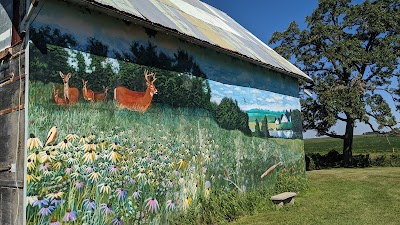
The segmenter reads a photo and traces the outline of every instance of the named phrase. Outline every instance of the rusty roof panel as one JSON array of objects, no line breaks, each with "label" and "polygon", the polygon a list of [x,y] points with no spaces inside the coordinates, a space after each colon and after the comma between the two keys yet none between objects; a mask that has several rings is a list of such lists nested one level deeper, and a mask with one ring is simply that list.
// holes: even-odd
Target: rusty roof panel
[{"label": "rusty roof panel", "polygon": [[175,30],[180,34],[184,34],[192,38],[194,38],[204,43],[206,42],[210,44],[227,50],[239,56],[254,60],[258,63],[279,71],[308,80],[312,79],[299,69],[278,54],[272,49],[244,28],[225,13],[203,2],[196,0],[100,0],[91,0],[93,1],[116,9],[143,19],[148,22],[160,25],[170,30]]}]

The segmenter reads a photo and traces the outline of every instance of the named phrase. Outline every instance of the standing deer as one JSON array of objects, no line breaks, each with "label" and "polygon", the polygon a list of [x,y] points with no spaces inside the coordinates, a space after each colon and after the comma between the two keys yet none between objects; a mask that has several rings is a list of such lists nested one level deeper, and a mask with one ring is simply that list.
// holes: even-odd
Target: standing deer
[{"label": "standing deer", "polygon": [[[156,78],[154,73],[149,74],[146,69],[144,72],[147,88],[145,92],[132,91],[124,87],[119,86],[114,89],[114,98],[118,103],[119,108],[125,108],[134,111],[138,111],[144,113],[150,105],[154,94],[157,94],[157,90],[154,85]],[[152,77],[153,79],[151,82],[148,77]]]},{"label": "standing deer", "polygon": [[56,105],[65,105],[65,103],[64,99],[59,97],[59,89],[55,89],[53,85],[52,92],[53,90],[53,93],[54,101]]},{"label": "standing deer", "polygon": [[64,100],[66,104],[73,104],[77,102],[78,102],[79,96],[79,90],[76,88],[70,88],[69,85],[69,80],[71,77],[71,73],[65,74],[67,75],[63,74],[61,71],[59,72],[64,84]]},{"label": "standing deer", "polygon": [[89,89],[87,89],[87,85],[88,81],[85,81],[83,78],[82,80],[83,86],[82,91],[84,99],[88,101],[94,102],[95,98],[95,95],[93,91]]},{"label": "standing deer", "polygon": [[108,86],[106,87],[103,86],[104,92],[102,93],[95,92],[94,95],[95,102],[96,101],[104,101],[106,99],[108,90],[109,90]]}]

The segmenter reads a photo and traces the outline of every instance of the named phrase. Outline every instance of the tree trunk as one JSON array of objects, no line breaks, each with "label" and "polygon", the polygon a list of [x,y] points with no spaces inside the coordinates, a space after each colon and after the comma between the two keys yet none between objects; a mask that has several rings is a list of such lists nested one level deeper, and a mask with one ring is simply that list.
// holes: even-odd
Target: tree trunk
[{"label": "tree trunk", "polygon": [[345,135],[343,143],[343,161],[344,165],[342,166],[349,168],[349,167],[353,167],[352,160],[352,148],[354,132],[354,122],[352,119],[348,119],[347,118]]}]

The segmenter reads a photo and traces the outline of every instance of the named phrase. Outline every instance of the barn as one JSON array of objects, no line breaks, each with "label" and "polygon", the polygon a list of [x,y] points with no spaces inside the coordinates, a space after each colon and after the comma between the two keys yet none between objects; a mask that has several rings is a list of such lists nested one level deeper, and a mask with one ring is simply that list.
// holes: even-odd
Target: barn
[{"label": "barn", "polygon": [[[199,0],[83,0],[41,0],[18,4],[20,11],[16,20],[10,19],[10,26],[1,30],[6,42],[18,37],[17,44],[2,44],[4,57],[15,65],[14,60],[19,59],[26,66],[4,69],[4,79],[0,91],[18,93],[20,101],[2,107],[1,123],[22,130],[24,135],[18,135],[23,151],[4,157],[2,163],[15,162],[19,174],[3,176],[11,186],[19,180],[19,199],[12,198],[14,190],[4,189],[8,194],[7,204],[25,202],[18,213],[6,211],[17,219],[22,215],[26,224],[45,224],[70,221],[85,225],[95,221],[117,224],[151,223],[156,224],[170,223],[173,218],[186,213],[223,192],[244,192],[263,187],[272,187],[283,178],[302,182],[305,178],[299,91],[299,80],[312,80],[308,76],[282,57],[223,12]],[[259,178],[267,169],[276,164],[280,165],[267,177]],[[12,124],[10,116],[19,121],[20,127]],[[275,124],[275,118],[286,117],[282,123]],[[15,137],[9,135],[7,140],[16,142]],[[9,54],[10,49],[21,51]],[[2,151],[15,151],[6,147]],[[16,154],[19,161],[12,160]],[[9,6],[2,2],[3,9]],[[15,224],[5,220],[4,224]]]}]

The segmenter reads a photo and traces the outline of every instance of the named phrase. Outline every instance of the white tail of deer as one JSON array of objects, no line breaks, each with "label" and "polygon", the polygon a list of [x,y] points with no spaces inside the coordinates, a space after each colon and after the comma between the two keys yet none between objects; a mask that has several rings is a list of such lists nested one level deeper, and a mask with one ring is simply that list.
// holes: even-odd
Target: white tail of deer
[{"label": "white tail of deer", "polygon": [[69,85],[69,80],[71,77],[71,73],[65,74],[67,75],[63,74],[60,70],[60,77],[62,78],[64,85],[64,100],[66,104],[73,104],[77,102],[78,102],[79,96],[79,90],[76,88],[70,88]]},{"label": "white tail of deer", "polygon": [[[121,86],[116,87],[114,90],[114,98],[117,102],[120,108],[125,108],[130,110],[137,111],[144,113],[150,105],[154,94],[157,94],[157,90],[154,84],[156,78],[154,73],[150,73],[145,69],[144,75],[146,82],[147,88],[145,92],[141,92],[133,91]],[[152,77],[152,81],[150,81],[149,77]]]}]

